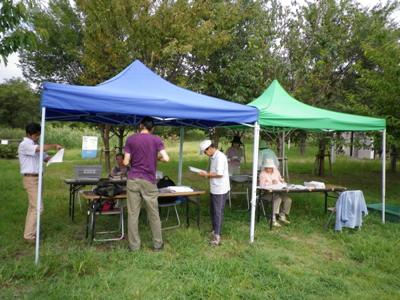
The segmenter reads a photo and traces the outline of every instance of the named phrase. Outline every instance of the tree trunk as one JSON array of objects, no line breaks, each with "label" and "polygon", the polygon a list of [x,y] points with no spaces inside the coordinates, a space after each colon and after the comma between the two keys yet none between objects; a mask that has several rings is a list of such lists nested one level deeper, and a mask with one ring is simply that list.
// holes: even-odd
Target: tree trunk
[{"label": "tree trunk", "polygon": [[397,170],[396,165],[397,167],[397,160],[398,154],[397,147],[394,145],[392,145],[391,148],[390,159],[390,163],[391,167],[390,168],[392,172],[396,172]]},{"label": "tree trunk", "polygon": [[318,152],[316,156],[315,164],[315,168],[314,172],[319,176],[324,176],[324,165],[326,146],[326,139],[323,137],[322,136],[319,140],[319,147]]},{"label": "tree trunk", "polygon": [[299,146],[299,150],[301,155],[304,156],[306,151],[306,143],[307,135],[305,134],[300,136]]},{"label": "tree trunk", "polygon": [[216,148],[218,148],[219,140],[219,136],[217,128],[214,127],[214,128],[209,129],[209,137],[211,141],[212,141]]},{"label": "tree trunk", "polygon": [[101,136],[103,141],[105,158],[105,165],[107,174],[109,174],[111,170],[110,157],[110,147],[109,143],[110,139],[110,133],[111,125],[107,124],[104,124],[100,125]]},{"label": "tree trunk", "polygon": [[126,131],[126,127],[124,126],[119,126],[116,131],[116,134],[118,138],[118,152],[121,153],[123,152],[124,142],[124,137],[126,136],[125,131]]}]

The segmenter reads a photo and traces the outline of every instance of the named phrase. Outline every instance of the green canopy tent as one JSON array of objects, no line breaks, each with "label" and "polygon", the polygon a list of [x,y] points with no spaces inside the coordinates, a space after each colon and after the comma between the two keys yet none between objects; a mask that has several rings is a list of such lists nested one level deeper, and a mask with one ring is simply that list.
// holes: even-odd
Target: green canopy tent
[{"label": "green canopy tent", "polygon": [[[261,128],[265,128],[276,131],[282,131],[283,137],[285,131],[292,129],[299,129],[325,131],[378,131],[382,132],[382,205],[384,213],[385,197],[385,172],[386,133],[386,121],[383,119],[361,116],[331,111],[314,107],[303,103],[290,96],[280,84],[277,80],[274,80],[264,93],[247,105],[259,108],[259,124]],[[252,198],[252,213],[251,222],[253,223],[255,219],[255,194]],[[254,224],[251,224],[250,240],[254,239]],[[382,222],[385,223],[385,214],[382,212]],[[260,138],[256,136],[256,141]],[[283,165],[285,160],[282,160]]]},{"label": "green canopy tent", "polygon": [[291,96],[284,90],[277,80],[274,80],[269,87],[265,90],[263,94],[248,104],[259,109],[259,123],[261,127],[267,127],[290,128],[316,130],[341,131],[380,131],[385,130],[386,126],[385,119],[381,119],[368,117],[336,112],[318,108],[302,103]]}]

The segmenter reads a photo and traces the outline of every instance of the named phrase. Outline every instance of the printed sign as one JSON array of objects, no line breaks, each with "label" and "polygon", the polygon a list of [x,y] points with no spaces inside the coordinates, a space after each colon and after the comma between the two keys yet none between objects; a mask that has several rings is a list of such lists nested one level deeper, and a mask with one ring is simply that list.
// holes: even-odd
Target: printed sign
[{"label": "printed sign", "polygon": [[98,144],[98,137],[96,136],[83,136],[82,139],[82,158],[94,158],[97,156]]}]

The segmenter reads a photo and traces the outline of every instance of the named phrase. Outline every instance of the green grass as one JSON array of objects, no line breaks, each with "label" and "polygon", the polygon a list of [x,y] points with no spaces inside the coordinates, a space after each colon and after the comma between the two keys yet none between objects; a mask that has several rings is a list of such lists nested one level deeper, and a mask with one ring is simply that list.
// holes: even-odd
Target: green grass
[{"label": "green grass", "polygon": [[[143,212],[141,217],[140,230],[143,245],[141,251],[134,253],[127,252],[127,242],[99,243],[90,246],[84,238],[85,214],[77,208],[77,219],[72,223],[68,216],[68,190],[62,179],[73,176],[73,165],[87,163],[98,163],[98,160],[81,161],[79,150],[67,150],[64,164],[53,164],[45,171],[44,200],[45,209],[42,219],[42,228],[45,238],[41,248],[41,261],[39,267],[34,266],[34,247],[25,244],[22,238],[27,201],[19,174],[18,160],[0,160],[0,204],[0,299],[181,299],[321,299],[400,299],[400,223],[380,224],[380,214],[372,213],[366,217],[361,231],[345,229],[343,233],[322,230],[327,218],[323,211],[323,196],[316,194],[297,194],[292,196],[294,201],[290,217],[292,224],[269,232],[265,219],[256,225],[256,238],[254,244],[249,244],[249,215],[237,208],[245,203],[244,199],[233,198],[234,209],[226,208],[222,246],[212,249],[207,242],[210,225],[208,210],[208,195],[202,198],[201,229],[191,226],[165,232],[166,250],[157,254],[151,251],[151,235]],[[345,186],[351,189],[362,189],[368,203],[380,202],[380,164],[376,161],[354,161],[340,157],[334,165],[333,176],[321,178],[311,175],[313,164],[312,150],[305,158],[298,155],[296,149],[290,149],[289,154],[291,182],[299,182],[314,179]],[[202,189],[207,189],[207,182],[186,170],[188,165],[206,168],[207,158],[197,155],[197,142],[185,143],[184,183]],[[399,175],[387,173],[387,199],[389,203],[400,204]],[[159,166],[162,171],[176,180],[177,168],[177,143],[167,143],[167,148],[173,161]],[[251,154],[251,147],[247,147],[247,154]],[[246,167],[250,170],[250,162]]]}]

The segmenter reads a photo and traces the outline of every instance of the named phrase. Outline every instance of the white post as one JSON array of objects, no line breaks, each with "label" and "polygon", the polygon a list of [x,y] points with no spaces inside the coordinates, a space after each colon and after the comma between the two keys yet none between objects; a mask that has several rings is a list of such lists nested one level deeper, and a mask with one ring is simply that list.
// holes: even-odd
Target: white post
[{"label": "white post", "polygon": [[283,131],[282,134],[282,177],[285,177],[286,173],[285,175],[285,131]]},{"label": "white post", "polygon": [[250,243],[254,243],[255,221],[256,202],[257,186],[257,177],[258,161],[259,139],[260,128],[258,122],[256,122],[254,127],[254,131],[253,160],[252,181],[251,198],[251,213],[250,234]]},{"label": "white post", "polygon": [[180,127],[180,138],[179,153],[179,157],[178,174],[178,185],[182,185],[182,179],[183,161],[183,150],[184,132],[184,127]]},{"label": "white post", "polygon": [[38,184],[37,203],[37,213],[36,236],[35,259],[35,264],[38,265],[39,261],[39,253],[40,233],[40,219],[41,215],[42,197],[42,193],[43,171],[43,167],[44,147],[45,125],[45,120],[46,108],[42,107],[41,127],[40,144],[39,168]]},{"label": "white post", "polygon": [[386,128],[382,133],[382,222],[384,225],[385,221],[385,202],[386,182]]}]

